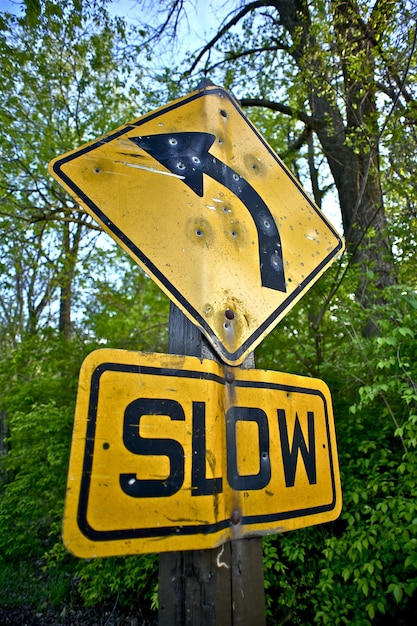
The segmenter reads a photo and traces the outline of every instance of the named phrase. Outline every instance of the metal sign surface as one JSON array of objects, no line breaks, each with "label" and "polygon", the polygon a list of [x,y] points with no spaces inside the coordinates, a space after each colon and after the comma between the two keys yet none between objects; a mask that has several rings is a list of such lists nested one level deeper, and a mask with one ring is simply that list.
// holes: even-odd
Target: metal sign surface
[{"label": "metal sign surface", "polygon": [[341,492],[331,400],[327,386],[320,380],[269,371],[230,369],[214,361],[180,356],[141,353],[104,349],[89,354],[81,369],[64,517],[64,541],[68,549],[80,557],[108,556],[148,552],[212,548],[230,539],[287,531],[336,519],[341,510]]},{"label": "metal sign surface", "polygon": [[223,360],[230,364],[240,364],[314,283],[344,248],[341,238],[245,115],[236,100],[224,89],[211,85],[190,94],[117,129],[109,134],[56,159],[50,165],[50,172],[155,281],[193,323],[201,328]]}]

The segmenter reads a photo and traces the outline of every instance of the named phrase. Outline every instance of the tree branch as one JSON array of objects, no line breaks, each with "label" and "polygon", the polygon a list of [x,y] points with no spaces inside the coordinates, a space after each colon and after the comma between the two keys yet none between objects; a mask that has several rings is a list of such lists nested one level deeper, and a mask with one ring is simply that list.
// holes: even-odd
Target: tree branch
[{"label": "tree branch", "polygon": [[153,34],[147,39],[145,43],[148,44],[157,39],[165,32],[174,15],[173,34],[171,37],[176,35],[177,29],[181,11],[183,10],[184,0],[174,0],[166,18],[164,22],[160,26],[155,29]]},{"label": "tree branch", "polygon": [[287,49],[283,46],[274,46],[272,47],[265,47],[248,49],[239,53],[234,54],[230,53],[226,54],[225,58],[207,68],[206,71],[210,72],[224,64],[234,61],[243,57],[252,55],[261,54],[265,52],[270,52],[282,50]]},{"label": "tree branch", "polygon": [[264,7],[273,3],[263,0],[256,0],[247,5],[237,13],[235,15],[232,19],[225,23],[218,32],[203,48],[197,56],[187,73],[188,76],[193,72],[202,58],[221,38],[247,14],[258,8]]},{"label": "tree branch", "polygon": [[319,124],[317,120],[300,110],[295,110],[290,106],[277,102],[262,98],[242,98],[240,101],[241,105],[247,107],[256,106],[270,109],[277,112],[282,113],[288,116],[298,119],[314,130],[318,128]]}]

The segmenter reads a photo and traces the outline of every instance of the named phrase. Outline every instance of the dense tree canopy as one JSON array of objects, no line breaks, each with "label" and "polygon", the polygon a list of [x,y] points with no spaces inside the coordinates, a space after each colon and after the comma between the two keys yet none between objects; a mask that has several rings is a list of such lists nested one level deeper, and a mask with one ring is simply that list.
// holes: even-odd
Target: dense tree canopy
[{"label": "dense tree canopy", "polygon": [[[230,89],[262,133],[322,209],[341,225],[348,251],[263,342],[257,351],[257,366],[323,378],[330,387],[334,403],[344,503],[339,521],[264,540],[267,611],[271,624],[409,624],[417,610],[417,333],[416,255],[417,185],[414,171],[417,158],[417,8],[412,0],[269,0],[194,3],[183,0],[129,3],[129,15],[122,15],[124,4],[98,0],[26,0],[0,12],[1,121],[0,150],[0,435],[0,607],[29,603],[39,612],[50,606],[68,609],[83,605],[130,605],[134,594],[136,616],[151,614],[156,602],[155,556],[79,561],[67,554],[61,544],[60,529],[78,372],[83,356],[100,345],[144,351],[166,351],[168,301],[148,277],[114,246],[85,212],[46,174],[49,160],[197,87],[203,77]],[[211,31],[200,15],[211,16]]]},{"label": "dense tree canopy", "polygon": [[8,16],[3,23],[1,46],[3,81],[0,112],[2,127],[2,164],[0,178],[2,228],[12,236],[3,241],[1,259],[7,271],[3,273],[0,317],[2,330],[13,341],[25,332],[36,332],[56,318],[60,330],[69,339],[71,334],[71,314],[76,312],[77,304],[74,293],[82,268],[86,269],[96,240],[91,231],[99,231],[91,220],[47,175],[46,168],[52,157],[105,132],[110,119],[116,123],[130,117],[138,109],[137,92],[126,88],[127,60],[122,47],[126,45],[124,28],[117,19],[112,21],[101,3],[61,3],[48,2],[41,4],[29,3],[24,19]]}]

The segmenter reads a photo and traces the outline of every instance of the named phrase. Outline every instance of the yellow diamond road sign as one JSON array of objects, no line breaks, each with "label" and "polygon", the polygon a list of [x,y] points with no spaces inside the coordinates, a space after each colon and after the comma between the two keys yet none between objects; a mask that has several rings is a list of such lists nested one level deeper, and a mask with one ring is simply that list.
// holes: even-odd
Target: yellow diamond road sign
[{"label": "yellow diamond road sign", "polygon": [[50,172],[156,282],[192,322],[200,327],[224,361],[235,365],[240,364],[312,285],[344,248],[341,238],[245,115],[236,100],[224,89],[209,85],[117,129],[101,138],[56,159],[50,165]]},{"label": "yellow diamond road sign", "polygon": [[291,530],[337,519],[341,508],[341,491],[331,399],[327,386],[320,380],[269,371],[234,369],[235,380],[231,382],[226,368],[215,361],[172,355],[150,354],[105,349],[94,352],[87,357],[81,370],[69,471],[63,535],[66,546],[77,556],[86,557],[211,548],[231,539]]}]

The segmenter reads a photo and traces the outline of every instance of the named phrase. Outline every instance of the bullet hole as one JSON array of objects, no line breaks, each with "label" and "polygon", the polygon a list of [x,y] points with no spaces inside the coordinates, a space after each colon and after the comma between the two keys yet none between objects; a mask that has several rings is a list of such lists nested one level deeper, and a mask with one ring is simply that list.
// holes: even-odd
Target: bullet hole
[{"label": "bullet hole", "polygon": [[281,271],[283,268],[282,260],[278,254],[276,253],[271,256],[271,264],[274,270],[279,271]]},{"label": "bullet hole", "polygon": [[268,236],[273,236],[276,232],[276,230],[275,223],[272,221],[270,216],[264,213],[260,213],[257,219],[257,222],[262,232]]},{"label": "bullet hole", "polygon": [[235,381],[235,377],[233,372],[229,371],[228,371],[225,376],[226,380],[227,383],[231,384]]}]

